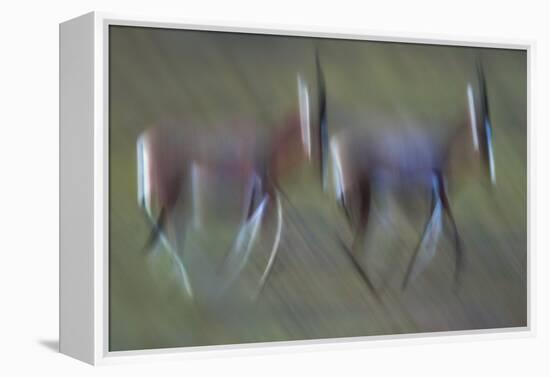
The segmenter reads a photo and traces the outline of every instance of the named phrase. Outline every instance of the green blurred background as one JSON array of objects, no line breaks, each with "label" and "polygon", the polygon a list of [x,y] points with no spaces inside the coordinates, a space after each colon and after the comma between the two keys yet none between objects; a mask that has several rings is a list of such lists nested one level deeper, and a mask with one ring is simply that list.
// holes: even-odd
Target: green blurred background
[{"label": "green blurred background", "polygon": [[[110,351],[222,344],[526,326],[527,322],[527,144],[526,51],[408,44],[111,26],[109,44],[109,194],[110,198],[109,263],[109,343]],[[391,200],[376,202],[380,213],[391,213],[392,225],[390,230],[373,214],[362,261],[380,292],[381,302],[374,298],[340,248],[336,234],[348,241],[352,239],[344,218],[329,194],[323,193],[312,169],[302,168],[284,184],[296,208],[285,207],[285,232],[273,273],[258,301],[249,300],[247,288],[257,281],[266,256],[262,250],[256,252],[234,288],[218,301],[210,298],[216,290],[216,266],[206,265],[199,255],[210,255],[213,261],[227,249],[236,233],[236,215],[210,216],[207,230],[190,232],[185,248],[191,277],[198,285],[197,299],[192,303],[186,296],[166,252],[151,258],[142,250],[151,229],[137,203],[136,140],[141,131],[167,119],[203,128],[226,127],[228,119],[252,119],[259,128],[275,128],[284,115],[296,108],[296,75],[300,73],[315,87],[314,47],[318,48],[326,79],[329,133],[350,127],[377,127],[376,122],[368,122],[373,113],[417,120],[433,133],[449,133],[452,121],[464,115],[466,82],[475,82],[475,57],[480,57],[485,68],[494,136],[497,186],[490,190],[480,175],[451,186],[451,201],[464,242],[466,259],[460,287],[456,291],[452,285],[453,259],[452,244],[443,236],[436,256],[425,272],[403,292],[400,287],[407,264],[419,239],[428,211],[427,197],[421,199],[413,215]],[[228,194],[228,201],[239,199]]]}]

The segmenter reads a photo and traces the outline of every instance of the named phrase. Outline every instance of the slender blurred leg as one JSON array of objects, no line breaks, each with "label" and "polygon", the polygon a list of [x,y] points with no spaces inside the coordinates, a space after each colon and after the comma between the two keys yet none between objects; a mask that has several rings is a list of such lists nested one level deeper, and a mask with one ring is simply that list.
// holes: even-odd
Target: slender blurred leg
[{"label": "slender blurred leg", "polygon": [[[358,273],[367,286],[378,300],[379,298],[375,288],[370,278],[356,257],[358,250],[364,246],[365,236],[368,223],[371,204],[371,188],[370,179],[365,176],[360,179],[356,187],[355,196],[357,198],[358,212],[357,222],[355,225],[355,232],[351,248],[351,250],[344,246],[344,250]],[[350,199],[349,194],[343,196],[343,206],[351,226],[353,227],[353,222],[349,205],[353,203]]]},{"label": "slender blurred leg", "polygon": [[[186,269],[181,255],[179,251],[180,242],[176,239],[174,246],[168,245],[169,253],[172,259],[177,271],[178,272],[183,286],[188,296],[193,299],[194,295],[189,275]],[[186,229],[182,231],[185,235]]]},{"label": "slender blurred leg", "polygon": [[260,203],[252,215],[241,227],[231,249],[225,258],[222,267],[222,271],[229,276],[225,277],[224,285],[219,293],[224,293],[239,275],[246,264],[256,240],[258,232],[266,212],[266,207],[270,199],[268,195],[264,195]]},{"label": "slender blurred leg", "polygon": [[161,241],[166,247],[166,241],[163,235],[164,228],[166,224],[167,212],[165,208],[162,208],[156,221],[147,212],[147,218],[151,221],[152,228],[147,240],[144,245],[143,250],[147,253],[155,253],[158,249],[158,245]]},{"label": "slender blurred leg", "polygon": [[173,211],[170,212],[170,216],[166,220],[166,225],[164,229],[163,236],[165,247],[171,258],[179,278],[182,286],[189,297],[193,298],[194,294],[190,277],[184,262],[184,256],[186,241],[192,215],[187,208],[188,201],[184,195],[179,195],[178,200]]},{"label": "slender blurred leg", "polygon": [[370,180],[366,177],[364,177],[359,180],[357,188],[357,193],[359,209],[358,220],[356,226],[354,238],[352,244],[351,250],[354,255],[358,252],[357,250],[364,247],[365,240],[365,236],[368,224],[371,206],[371,189]]},{"label": "slender blurred leg", "polygon": [[440,181],[437,175],[434,174],[432,178],[432,199],[430,212],[430,216],[427,221],[422,237],[417,246],[410,262],[401,289],[405,289],[411,281],[415,279],[426,267],[434,256],[436,251],[437,243],[440,236],[442,225],[442,209],[443,205],[440,195]]},{"label": "slender blurred leg", "polygon": [[260,279],[256,297],[261,293],[271,270],[277,254],[279,247],[281,236],[283,224],[283,216],[281,203],[279,194],[276,192],[275,201],[276,205],[277,227],[276,232],[267,265]]},{"label": "slender blurred leg", "polygon": [[439,196],[444,209],[447,216],[450,221],[454,237],[455,249],[455,269],[454,278],[455,284],[459,284],[459,277],[462,267],[463,258],[462,241],[451,209],[447,193],[446,188],[445,182],[441,172],[437,172],[436,176],[438,181]]}]

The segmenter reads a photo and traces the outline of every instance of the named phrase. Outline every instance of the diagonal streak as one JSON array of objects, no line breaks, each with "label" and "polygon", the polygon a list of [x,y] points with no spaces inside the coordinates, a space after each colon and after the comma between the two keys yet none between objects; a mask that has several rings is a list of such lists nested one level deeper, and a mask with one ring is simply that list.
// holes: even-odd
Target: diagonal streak
[{"label": "diagonal streak", "polygon": [[252,247],[254,245],[261,222],[264,215],[266,206],[269,198],[265,196],[250,219],[241,227],[234,244],[227,258],[224,268],[224,270],[228,270],[230,274],[226,282],[222,292],[228,288],[238,276],[246,264],[251,253]]},{"label": "diagonal streak", "polygon": [[435,205],[429,222],[426,227],[423,237],[419,245],[417,255],[414,262],[411,266],[408,274],[407,281],[412,281],[423,272],[435,255],[437,249],[437,245],[442,229],[442,201],[438,198]]},{"label": "diagonal streak", "polygon": [[277,214],[277,227],[276,234],[274,242],[267,265],[261,277],[258,290],[258,295],[261,291],[266,281],[273,264],[279,247],[282,230],[283,223],[282,216],[282,208],[280,200],[279,195],[276,196]]}]

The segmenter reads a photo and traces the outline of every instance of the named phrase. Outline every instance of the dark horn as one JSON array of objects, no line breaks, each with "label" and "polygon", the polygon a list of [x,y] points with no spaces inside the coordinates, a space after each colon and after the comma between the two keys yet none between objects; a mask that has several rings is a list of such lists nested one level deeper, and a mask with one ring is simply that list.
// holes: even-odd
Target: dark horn
[{"label": "dark horn", "polygon": [[481,102],[481,113],[484,121],[489,115],[489,109],[487,97],[486,82],[482,64],[478,57],[477,64],[477,70],[479,85],[480,94]]},{"label": "dark horn", "polygon": [[318,49],[316,49],[315,54],[318,89],[319,129],[319,143],[320,165],[320,176],[323,189],[326,189],[326,187],[328,176],[327,158],[328,146],[328,135],[326,103],[326,89],[323,71],[321,67]]},{"label": "dark horn", "polygon": [[480,129],[482,158],[487,170],[493,185],[496,183],[495,176],[494,156],[493,147],[493,134],[489,111],[489,106],[487,94],[486,82],[482,64],[478,58],[477,63],[477,71],[479,84],[481,113],[481,120]]}]

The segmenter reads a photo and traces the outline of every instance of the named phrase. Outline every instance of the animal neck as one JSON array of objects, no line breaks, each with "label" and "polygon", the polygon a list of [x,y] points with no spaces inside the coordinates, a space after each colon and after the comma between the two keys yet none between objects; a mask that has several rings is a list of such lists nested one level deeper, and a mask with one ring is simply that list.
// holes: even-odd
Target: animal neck
[{"label": "animal neck", "polygon": [[443,147],[443,167],[447,174],[456,177],[463,177],[470,174],[472,170],[479,168],[478,159],[478,152],[475,147],[472,131],[470,124],[469,119],[463,119],[452,131]]},{"label": "animal neck", "polygon": [[283,127],[276,131],[268,142],[267,167],[268,165],[270,179],[276,182],[284,175],[289,174],[297,166],[304,155],[301,139],[300,119],[297,114],[293,114],[287,118]]}]

